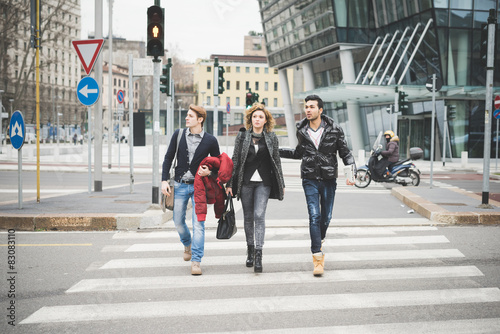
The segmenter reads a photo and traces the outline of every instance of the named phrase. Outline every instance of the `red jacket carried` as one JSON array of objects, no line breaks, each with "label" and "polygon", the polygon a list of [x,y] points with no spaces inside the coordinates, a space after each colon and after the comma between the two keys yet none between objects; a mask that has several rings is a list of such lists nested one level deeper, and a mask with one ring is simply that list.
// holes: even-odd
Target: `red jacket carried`
[{"label": "red jacket carried", "polygon": [[206,157],[200,164],[200,166],[205,165],[211,170],[217,169],[218,173],[217,180],[212,176],[201,177],[197,172],[195,177],[194,186],[195,211],[198,221],[205,221],[207,212],[207,204],[214,204],[215,217],[219,219],[224,211],[225,191],[223,184],[227,183],[231,177],[233,168],[233,163],[231,158],[225,153],[223,153],[216,157]]}]

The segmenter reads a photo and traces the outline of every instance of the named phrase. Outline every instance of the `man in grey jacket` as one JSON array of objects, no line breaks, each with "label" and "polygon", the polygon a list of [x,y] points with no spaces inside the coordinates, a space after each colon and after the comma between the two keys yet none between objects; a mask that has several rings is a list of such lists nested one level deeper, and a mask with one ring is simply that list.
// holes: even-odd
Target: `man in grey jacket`
[{"label": "man in grey jacket", "polygon": [[[313,274],[320,277],[324,271],[324,255],[322,247],[332,215],[334,200],[337,184],[336,180],[338,175],[337,152],[345,165],[354,165],[355,161],[347,144],[342,128],[330,118],[323,114],[323,102],[318,95],[310,95],[305,98],[305,108],[306,118],[299,122],[297,126],[297,132],[298,144],[295,149],[280,149],[280,156],[283,158],[302,159],[301,170],[302,183],[306,198],[308,209],[310,234],[314,268]],[[347,185],[355,185],[347,180]]]}]

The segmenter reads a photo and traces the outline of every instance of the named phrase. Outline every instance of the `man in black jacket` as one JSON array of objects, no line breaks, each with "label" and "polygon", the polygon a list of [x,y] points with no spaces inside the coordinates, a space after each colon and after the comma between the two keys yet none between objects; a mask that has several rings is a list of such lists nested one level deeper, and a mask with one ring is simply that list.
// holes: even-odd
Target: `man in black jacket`
[{"label": "man in black jacket", "polygon": [[[355,160],[347,145],[342,128],[335,123],[332,119],[323,114],[323,102],[318,95],[310,95],[305,98],[305,108],[306,118],[298,123],[297,130],[298,146],[294,149],[280,149],[280,156],[283,158],[302,159],[301,170],[302,183],[306,198],[309,216],[309,225],[314,267],[313,275],[320,276],[324,273],[324,255],[322,247],[332,215],[333,207],[338,175],[337,152],[345,165],[355,165]],[[355,184],[345,180],[348,185]]]}]

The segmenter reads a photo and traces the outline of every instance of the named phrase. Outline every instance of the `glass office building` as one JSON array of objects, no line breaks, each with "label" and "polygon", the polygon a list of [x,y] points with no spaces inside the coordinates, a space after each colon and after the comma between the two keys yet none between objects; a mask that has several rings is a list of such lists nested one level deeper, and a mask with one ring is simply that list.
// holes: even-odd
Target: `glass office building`
[{"label": "glass office building", "polygon": [[[378,132],[391,128],[398,130],[403,156],[409,147],[418,146],[424,148],[426,160],[430,157],[432,95],[424,86],[434,73],[443,86],[436,96],[436,158],[440,157],[444,128],[448,129],[449,139],[444,138],[456,158],[465,150],[471,159],[483,157],[485,112],[486,70],[480,60],[481,25],[487,22],[490,8],[498,12],[500,0],[259,0],[269,65],[276,68],[302,67],[311,80],[305,92],[294,92],[294,97],[303,97],[313,92],[324,98],[326,112],[345,128],[350,142],[355,148],[369,150]],[[396,89],[408,93],[409,109],[393,117],[388,111],[396,101]],[[492,121],[492,158],[496,155],[497,120]],[[500,87],[500,70],[494,74],[494,87]],[[495,61],[495,68],[499,69],[500,61]],[[445,109],[448,121],[444,121]],[[494,89],[495,96],[500,90]]]}]

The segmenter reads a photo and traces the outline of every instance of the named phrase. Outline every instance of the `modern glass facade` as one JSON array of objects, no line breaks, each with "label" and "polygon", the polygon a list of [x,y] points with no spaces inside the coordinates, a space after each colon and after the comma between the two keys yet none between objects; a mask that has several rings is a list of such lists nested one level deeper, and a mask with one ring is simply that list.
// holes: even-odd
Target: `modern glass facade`
[{"label": "modern glass facade", "polygon": [[[479,59],[481,32],[481,25],[487,22],[490,8],[498,12],[500,0],[335,0],[269,1],[260,0],[260,6],[269,63],[272,67],[285,68],[307,62],[312,64],[315,88],[329,87],[342,84],[344,79],[339,54],[344,46],[351,47],[355,76],[368,77],[367,85],[371,81],[384,86],[423,86],[434,73],[443,81],[443,89],[437,96],[438,141],[442,140],[444,106],[454,106],[454,114],[449,123],[453,156],[458,158],[462,151],[468,151],[471,158],[478,158],[483,156],[484,118],[486,71]],[[428,159],[430,144],[430,117],[432,106],[428,97],[414,98],[407,113],[398,117],[398,130],[403,145],[413,145],[416,140],[425,150]],[[390,125],[386,107],[393,101],[389,100],[383,106],[363,99],[360,103],[360,110],[366,119],[369,135],[364,137],[371,139]],[[379,72],[370,73],[362,67],[378,37],[380,50],[379,61],[386,52],[389,56],[384,59]],[[345,104],[330,99],[326,105],[331,116],[344,126],[349,137],[349,121]],[[496,125],[495,120],[492,129],[492,156],[495,157]],[[495,71],[494,86],[500,88],[500,71]],[[387,42],[381,47],[380,40],[388,35]],[[390,46],[389,41],[396,32],[395,42]],[[500,69],[500,56],[494,66]],[[396,60],[389,62],[393,53]],[[403,71],[409,62],[409,70]],[[371,143],[365,142],[367,150]],[[401,47],[396,47],[401,39]],[[396,66],[401,58],[402,64]],[[406,28],[408,32],[402,37]],[[428,30],[424,29],[429,22]]]}]

